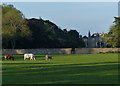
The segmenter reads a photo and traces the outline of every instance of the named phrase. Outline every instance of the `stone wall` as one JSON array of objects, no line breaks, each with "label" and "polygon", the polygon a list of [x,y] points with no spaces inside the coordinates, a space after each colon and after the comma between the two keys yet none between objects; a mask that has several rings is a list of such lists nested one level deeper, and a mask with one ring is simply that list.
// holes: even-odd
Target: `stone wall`
[{"label": "stone wall", "polygon": [[114,51],[112,52],[116,51],[120,51],[120,48],[76,48],[75,52],[76,50],[76,54],[87,54],[98,53],[105,52]]},{"label": "stone wall", "polygon": [[[69,48],[50,48],[48,49],[4,49],[2,50],[2,54],[22,54],[26,53],[41,54],[71,54],[71,50],[73,49]],[[119,49],[117,48],[76,48],[75,51],[76,54],[87,54],[98,53],[103,52],[116,51],[120,51],[120,47]]]},{"label": "stone wall", "polygon": [[27,53],[40,54],[71,54],[71,48],[53,48],[55,49],[52,48],[50,49],[4,49],[2,50],[2,54],[22,54]]}]

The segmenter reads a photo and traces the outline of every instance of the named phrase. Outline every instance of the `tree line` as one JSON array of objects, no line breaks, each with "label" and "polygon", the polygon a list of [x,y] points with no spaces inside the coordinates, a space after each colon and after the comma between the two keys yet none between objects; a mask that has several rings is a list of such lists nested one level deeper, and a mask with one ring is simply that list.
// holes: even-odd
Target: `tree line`
[{"label": "tree line", "polygon": [[[36,18],[26,19],[24,15],[23,15],[21,11],[17,10],[13,5],[9,5],[3,4],[4,5],[0,5],[1,8],[2,6],[2,48],[5,49],[20,49],[25,48],[23,49],[38,48],[78,48],[85,47],[85,44],[82,38],[82,37],[77,30],[71,30],[67,31],[67,29],[62,29],[52,22],[48,20],[45,20],[41,18],[37,19]],[[107,47],[120,47],[120,17],[115,17],[115,19],[114,23],[110,28],[109,32],[105,34],[104,38],[106,43]]]},{"label": "tree line", "polygon": [[2,19],[3,17],[2,24],[2,47],[4,48],[11,49],[32,48],[68,48],[83,47],[85,46],[84,42],[81,37],[79,33],[75,30],[71,30],[67,31],[67,29],[63,29],[63,30],[57,26],[57,25],[52,22],[48,20],[45,20],[41,18],[38,19],[34,18],[30,19],[26,19],[23,14],[12,5],[8,5],[4,4],[2,6]]}]

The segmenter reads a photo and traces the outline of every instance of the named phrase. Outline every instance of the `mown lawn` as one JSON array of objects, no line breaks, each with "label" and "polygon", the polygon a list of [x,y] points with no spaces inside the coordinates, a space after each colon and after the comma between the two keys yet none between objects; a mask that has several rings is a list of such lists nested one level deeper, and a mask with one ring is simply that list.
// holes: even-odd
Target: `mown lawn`
[{"label": "mown lawn", "polygon": [[112,53],[109,53],[105,54],[81,54],[65,55],[67,54],[61,55],[52,55],[53,57],[53,59],[49,61],[45,61],[44,59],[44,55],[36,55],[37,59],[36,61],[32,61],[28,60],[24,61],[23,59],[23,55],[14,55],[15,57],[15,61],[7,60],[8,61],[3,60],[2,63],[2,83],[5,84],[118,84],[118,54]]}]

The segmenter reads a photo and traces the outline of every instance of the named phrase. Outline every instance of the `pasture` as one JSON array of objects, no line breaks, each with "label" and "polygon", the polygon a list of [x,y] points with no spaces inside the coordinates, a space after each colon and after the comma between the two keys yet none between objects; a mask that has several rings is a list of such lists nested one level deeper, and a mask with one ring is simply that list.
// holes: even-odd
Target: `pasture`
[{"label": "pasture", "polygon": [[53,56],[53,59],[49,61],[46,61],[44,58],[45,55],[35,55],[36,57],[36,61],[25,60],[24,62],[23,57],[23,55],[14,55],[15,59],[15,61],[7,60],[5,61],[4,59],[2,62],[2,83],[5,84],[118,84],[118,54],[116,53],[108,53],[104,54],[76,54],[68,55],[64,54],[56,55],[50,55]]}]

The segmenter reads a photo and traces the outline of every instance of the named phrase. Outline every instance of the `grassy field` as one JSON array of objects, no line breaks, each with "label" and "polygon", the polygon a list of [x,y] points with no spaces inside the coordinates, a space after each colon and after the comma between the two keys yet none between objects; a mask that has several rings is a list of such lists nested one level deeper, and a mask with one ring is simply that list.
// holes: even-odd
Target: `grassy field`
[{"label": "grassy field", "polygon": [[14,55],[15,57],[15,61],[6,60],[8,61],[3,60],[2,63],[2,76],[3,84],[118,84],[118,54],[113,53],[109,53],[107,54],[82,54],[64,55],[52,55],[53,57],[53,59],[49,61],[45,61],[44,59],[44,55],[36,55],[37,59],[36,61],[32,61],[28,60],[24,61],[23,59],[23,55]]}]

